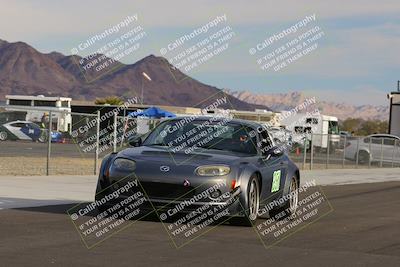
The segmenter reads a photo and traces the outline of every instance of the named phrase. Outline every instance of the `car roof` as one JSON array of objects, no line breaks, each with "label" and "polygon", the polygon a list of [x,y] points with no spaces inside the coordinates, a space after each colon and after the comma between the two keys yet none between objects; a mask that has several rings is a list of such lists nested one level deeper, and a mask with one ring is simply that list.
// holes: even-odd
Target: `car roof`
[{"label": "car roof", "polygon": [[30,121],[24,121],[18,120],[16,121],[12,121],[7,123],[7,124],[16,123],[34,123]]},{"label": "car roof", "polygon": [[[259,123],[252,121],[245,120],[239,119],[232,119],[228,122],[231,122],[247,126],[254,128],[262,127],[263,126]],[[192,115],[195,116],[194,122],[195,121],[203,120],[208,120],[212,117],[210,116],[200,116]],[[179,117],[176,117],[169,120],[180,120],[186,118],[190,118],[193,116],[183,116]],[[221,117],[215,120],[213,121],[223,121],[221,120],[226,119],[229,117]]]},{"label": "car roof", "polygon": [[399,139],[400,137],[395,135],[387,134],[371,134],[373,135],[369,135],[369,137],[374,137],[378,136],[385,137],[393,137]]}]

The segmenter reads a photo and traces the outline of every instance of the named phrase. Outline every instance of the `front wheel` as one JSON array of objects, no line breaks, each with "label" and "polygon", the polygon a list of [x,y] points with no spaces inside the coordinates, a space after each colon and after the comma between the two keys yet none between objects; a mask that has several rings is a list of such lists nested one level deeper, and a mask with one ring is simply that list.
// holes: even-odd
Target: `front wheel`
[{"label": "front wheel", "polygon": [[285,204],[281,207],[270,211],[270,218],[273,218],[280,214],[279,218],[285,218],[289,217],[295,213],[298,207],[299,191],[298,193],[299,186],[298,185],[299,183],[296,176],[293,176],[290,182],[288,194],[288,199]]},{"label": "front wheel", "polygon": [[260,188],[257,176],[253,175],[250,179],[249,181],[247,193],[247,199],[248,199],[247,203],[244,208],[245,208],[245,216],[243,217],[236,218],[236,217],[231,219],[231,222],[236,225],[251,226],[255,223],[256,219],[257,219],[260,201]]}]

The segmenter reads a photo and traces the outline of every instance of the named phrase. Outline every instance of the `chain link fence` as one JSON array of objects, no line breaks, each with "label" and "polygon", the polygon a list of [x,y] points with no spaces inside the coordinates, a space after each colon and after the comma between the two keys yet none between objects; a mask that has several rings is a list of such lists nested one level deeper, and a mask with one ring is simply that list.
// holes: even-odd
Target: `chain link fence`
[{"label": "chain link fence", "polygon": [[[118,151],[128,146],[129,138],[146,133],[154,128],[161,121],[157,119],[135,118],[127,116],[119,116],[115,113],[106,119],[100,113],[92,114],[65,112],[61,113],[43,109],[34,111],[41,115],[33,119],[26,112],[34,112],[27,107],[20,110],[7,111],[3,110],[0,114],[0,175],[85,175],[96,174],[101,160],[106,154]],[[302,169],[363,168],[400,167],[400,142],[398,138],[385,135],[375,135],[362,137],[314,134],[298,135],[287,132],[284,135],[280,134],[281,144],[285,145],[285,149],[290,157]],[[65,124],[69,125],[66,129]]]},{"label": "chain link fence", "polygon": [[[89,175],[97,173],[102,158],[109,153],[118,151],[128,146],[129,139],[136,135],[146,133],[157,125],[161,121],[156,119],[138,119],[127,116],[118,116],[115,112],[112,117],[105,119],[99,113],[91,114],[67,112],[60,113],[51,110],[22,108],[18,110],[8,111],[0,111],[0,175]],[[66,118],[71,118],[67,131],[60,129],[61,121]],[[36,118],[28,120],[27,112],[34,112],[42,114]]]},{"label": "chain link fence", "polygon": [[302,141],[292,144],[287,150],[290,157],[294,161],[303,169],[314,169],[363,168],[383,168],[400,167],[400,139],[390,136],[384,134],[380,135],[378,134],[370,136],[344,136],[324,134],[310,134],[306,137],[302,138]]}]

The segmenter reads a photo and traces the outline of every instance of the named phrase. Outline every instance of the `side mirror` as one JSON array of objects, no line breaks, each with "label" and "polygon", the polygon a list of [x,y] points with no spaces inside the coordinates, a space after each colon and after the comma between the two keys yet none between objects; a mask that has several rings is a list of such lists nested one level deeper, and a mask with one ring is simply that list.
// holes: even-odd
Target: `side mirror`
[{"label": "side mirror", "polygon": [[270,149],[264,153],[263,153],[266,160],[267,160],[274,157],[278,157],[284,154],[284,151],[280,148],[278,147],[274,147]]},{"label": "side mirror", "polygon": [[276,147],[272,152],[271,151],[272,156],[277,157],[283,155],[284,153],[282,149]]},{"label": "side mirror", "polygon": [[134,147],[138,147],[141,146],[142,142],[142,139],[140,135],[134,135],[136,136],[131,136],[133,137],[128,138],[128,142],[130,146]]}]

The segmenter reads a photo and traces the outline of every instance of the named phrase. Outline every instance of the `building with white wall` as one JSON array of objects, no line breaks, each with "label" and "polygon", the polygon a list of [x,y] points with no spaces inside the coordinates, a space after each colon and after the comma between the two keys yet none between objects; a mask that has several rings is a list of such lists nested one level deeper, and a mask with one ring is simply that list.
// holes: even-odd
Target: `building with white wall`
[{"label": "building with white wall", "polygon": [[400,91],[389,93],[388,96],[390,103],[390,107],[389,126],[389,134],[395,135],[400,137]]},{"label": "building with white wall", "polygon": [[26,120],[34,122],[41,123],[44,117],[48,116],[51,110],[52,115],[52,119],[53,129],[59,131],[65,132],[69,132],[71,128],[72,119],[71,114],[71,103],[72,99],[65,97],[46,97],[42,95],[35,96],[17,95],[6,95],[6,110],[11,111],[27,111]]}]

